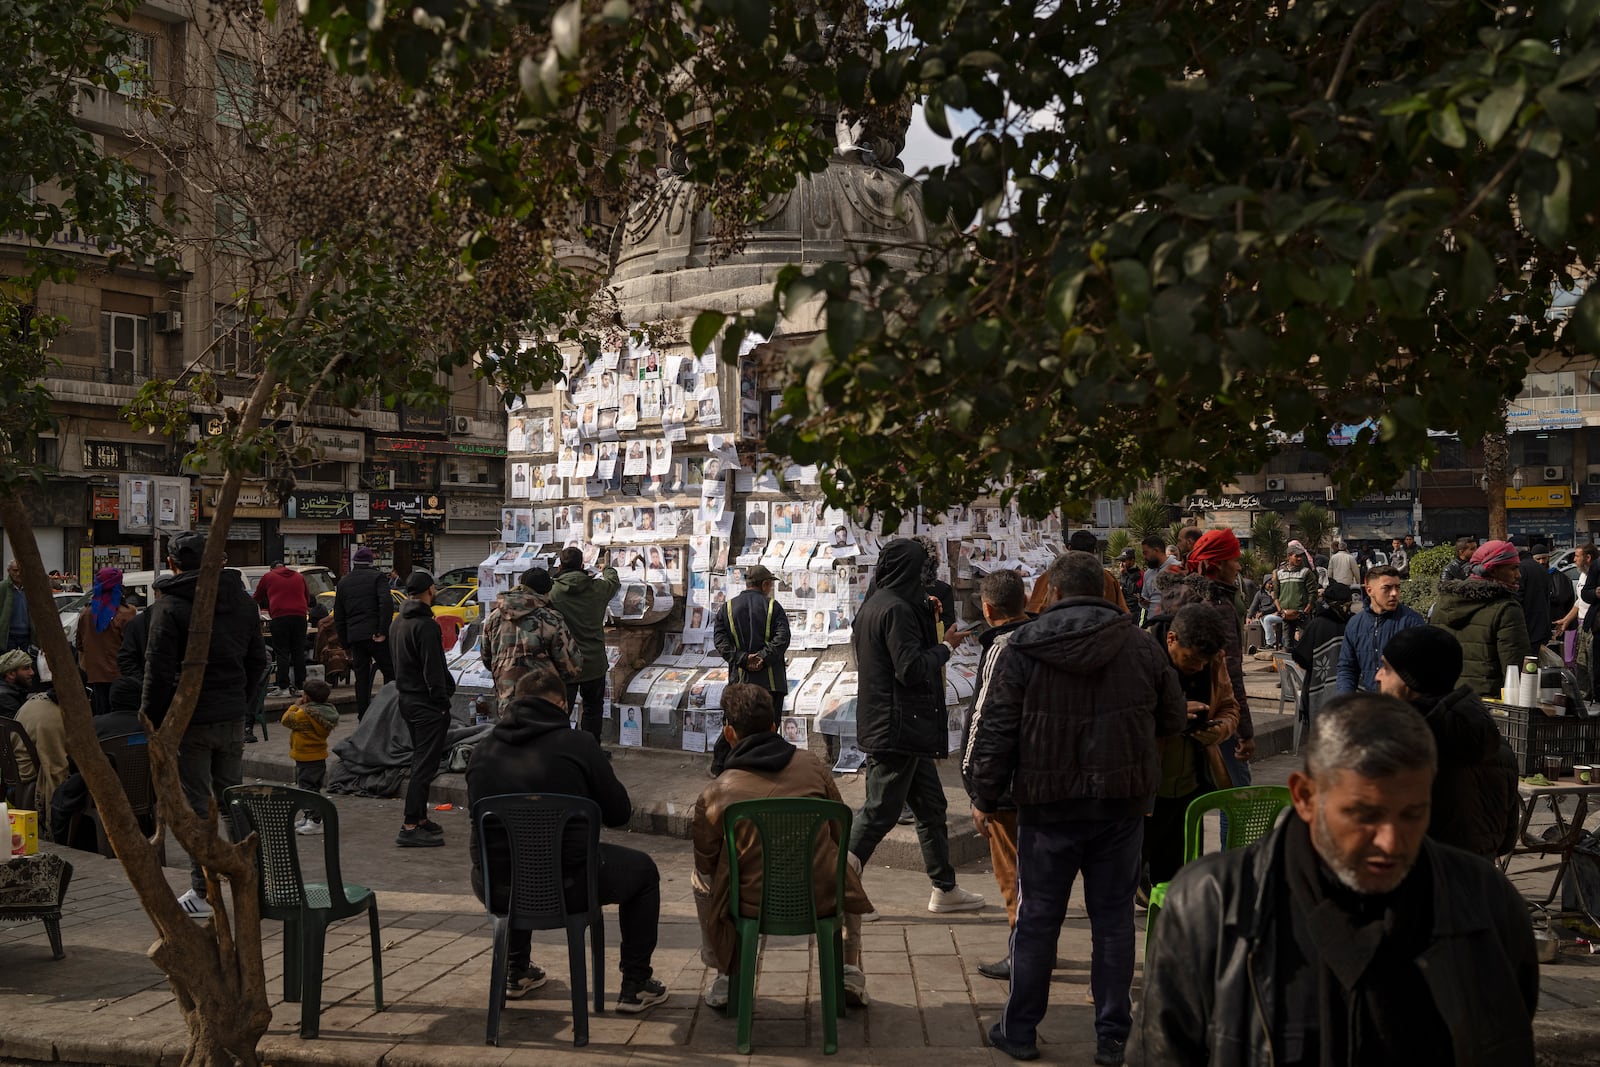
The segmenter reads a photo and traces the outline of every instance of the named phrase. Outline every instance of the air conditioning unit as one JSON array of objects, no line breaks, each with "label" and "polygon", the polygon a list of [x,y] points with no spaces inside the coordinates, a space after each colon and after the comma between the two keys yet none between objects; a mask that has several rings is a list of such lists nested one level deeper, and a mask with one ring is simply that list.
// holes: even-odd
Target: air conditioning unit
[{"label": "air conditioning unit", "polygon": [[1282,478],[1268,478],[1266,481],[1266,491],[1284,491],[1286,488],[1286,479]]},{"label": "air conditioning unit", "polygon": [[183,325],[182,312],[176,310],[154,312],[151,316],[151,327],[157,334],[173,334],[181,332]]},{"label": "air conditioning unit", "polygon": [[471,419],[465,416],[454,416],[451,420],[452,432],[458,435],[466,435],[471,433]]},{"label": "air conditioning unit", "polygon": [[1546,482],[1560,482],[1565,480],[1565,467],[1561,466],[1547,466],[1543,468],[1543,480]]},{"label": "air conditioning unit", "polygon": [[1588,469],[1587,478],[1587,484],[1592,485],[1600,485],[1600,467],[1592,467]]}]

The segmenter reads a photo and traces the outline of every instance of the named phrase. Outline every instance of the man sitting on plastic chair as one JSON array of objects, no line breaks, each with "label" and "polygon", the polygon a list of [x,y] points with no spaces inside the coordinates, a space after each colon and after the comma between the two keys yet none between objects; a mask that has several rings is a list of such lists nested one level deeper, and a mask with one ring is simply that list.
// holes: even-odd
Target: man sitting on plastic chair
[{"label": "man sitting on plastic chair", "polygon": [[[537,663],[517,683],[512,703],[486,738],[476,746],[466,772],[469,804],[485,797],[517,793],[580,796],[596,801],[605,827],[627,827],[631,817],[631,800],[593,735],[570,727],[565,684],[553,669]],[[621,987],[616,1010],[623,1013],[639,1013],[668,997],[664,984],[652,977],[651,959],[657,942],[660,905],[659,871],[646,853],[601,841],[599,887],[601,904],[619,904]],[[531,964],[531,930],[510,931],[506,996],[519,999],[546,983],[546,972]],[[510,887],[510,843],[490,833],[489,850],[495,885]],[[562,857],[565,876],[581,889],[584,875],[584,848],[570,840]],[[472,889],[481,901],[485,895],[476,824],[470,844]],[[496,900],[495,908],[505,908],[505,900]]]},{"label": "man sitting on plastic chair", "polygon": [[[724,851],[724,812],[729,805],[740,801],[786,797],[842,799],[828,768],[816,756],[793,745],[776,732],[776,718],[769,692],[756,685],[738,683],[727,686],[722,696],[724,735],[732,746],[724,773],[705,788],[695,806],[692,828],[696,863],[692,883],[702,935],[701,959],[717,973],[702,997],[708,1006],[721,1009],[729,1003],[729,975],[736,953],[736,929],[730,913],[730,866]],[[873,910],[855,870],[847,868],[844,934],[844,985],[847,1005],[860,1008],[868,1003],[864,973],[861,969],[860,916]],[[814,881],[818,915],[835,914],[834,888],[839,842],[826,840],[816,851]],[[754,834],[740,849],[740,898],[743,914],[755,914],[760,907],[762,867],[759,861],[746,862],[755,843]]]}]

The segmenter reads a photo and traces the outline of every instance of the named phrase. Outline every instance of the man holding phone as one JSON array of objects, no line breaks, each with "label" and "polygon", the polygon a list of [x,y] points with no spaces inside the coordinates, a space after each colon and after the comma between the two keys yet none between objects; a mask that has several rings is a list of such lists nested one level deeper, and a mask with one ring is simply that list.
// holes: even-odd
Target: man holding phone
[{"label": "man holding phone", "polygon": [[982,909],[984,897],[959,888],[950,858],[944,790],[933,761],[946,758],[948,737],[942,668],[968,634],[950,625],[940,640],[936,630],[942,610],[938,597],[929,597],[923,578],[929,553],[913,539],[892,540],[881,552],[875,576],[851,632],[859,675],[857,706],[858,747],[868,755],[865,805],[853,821],[849,846],[851,864],[858,874],[907,804],[913,813],[927,873],[933,886],[927,910],[938,913]]}]

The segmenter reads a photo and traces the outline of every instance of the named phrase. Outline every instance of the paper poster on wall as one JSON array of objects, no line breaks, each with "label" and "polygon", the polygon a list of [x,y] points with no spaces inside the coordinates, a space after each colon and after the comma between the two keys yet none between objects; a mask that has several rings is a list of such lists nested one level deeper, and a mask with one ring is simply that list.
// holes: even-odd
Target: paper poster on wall
[{"label": "paper poster on wall", "polygon": [[853,734],[849,739],[841,741],[838,758],[833,769],[835,773],[848,774],[858,773],[864,765],[866,760],[866,754],[856,745]]},{"label": "paper poster on wall", "polygon": [[635,705],[623,705],[619,712],[619,744],[628,747],[642,747],[641,708]]},{"label": "paper poster on wall", "polygon": [[692,710],[684,712],[681,746],[684,751],[702,753],[706,751],[708,740],[704,727],[705,712]]},{"label": "paper poster on wall", "polygon": [[651,445],[649,473],[653,476],[663,476],[670,472],[672,459],[672,449],[671,444],[664,440],[657,440]]},{"label": "paper poster on wall", "polygon": [[649,462],[648,449],[646,443],[640,439],[628,442],[623,472],[625,476],[641,476],[647,474],[649,469]]},{"label": "paper poster on wall", "polygon": [[573,473],[573,477],[586,479],[595,476],[597,469],[597,445],[593,442],[586,442],[581,445]]}]

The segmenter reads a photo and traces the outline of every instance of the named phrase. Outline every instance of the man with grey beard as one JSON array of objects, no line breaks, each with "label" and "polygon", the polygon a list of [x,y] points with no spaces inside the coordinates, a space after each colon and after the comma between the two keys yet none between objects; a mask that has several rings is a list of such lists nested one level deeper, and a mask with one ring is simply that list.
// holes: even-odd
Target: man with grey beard
[{"label": "man with grey beard", "polygon": [[1167,1067],[1243,1067],[1259,1063],[1337,1065],[1455,1064],[1465,1067],[1534,1063],[1531,1021],[1538,998],[1538,966],[1526,905],[1504,877],[1485,860],[1426,837],[1437,758],[1432,734],[1422,717],[1400,700],[1377,694],[1352,692],[1327,703],[1315,720],[1304,768],[1288,779],[1293,808],[1264,839],[1246,848],[1211,854],[1186,865],[1173,881],[1155,923],[1132,1062]]}]

